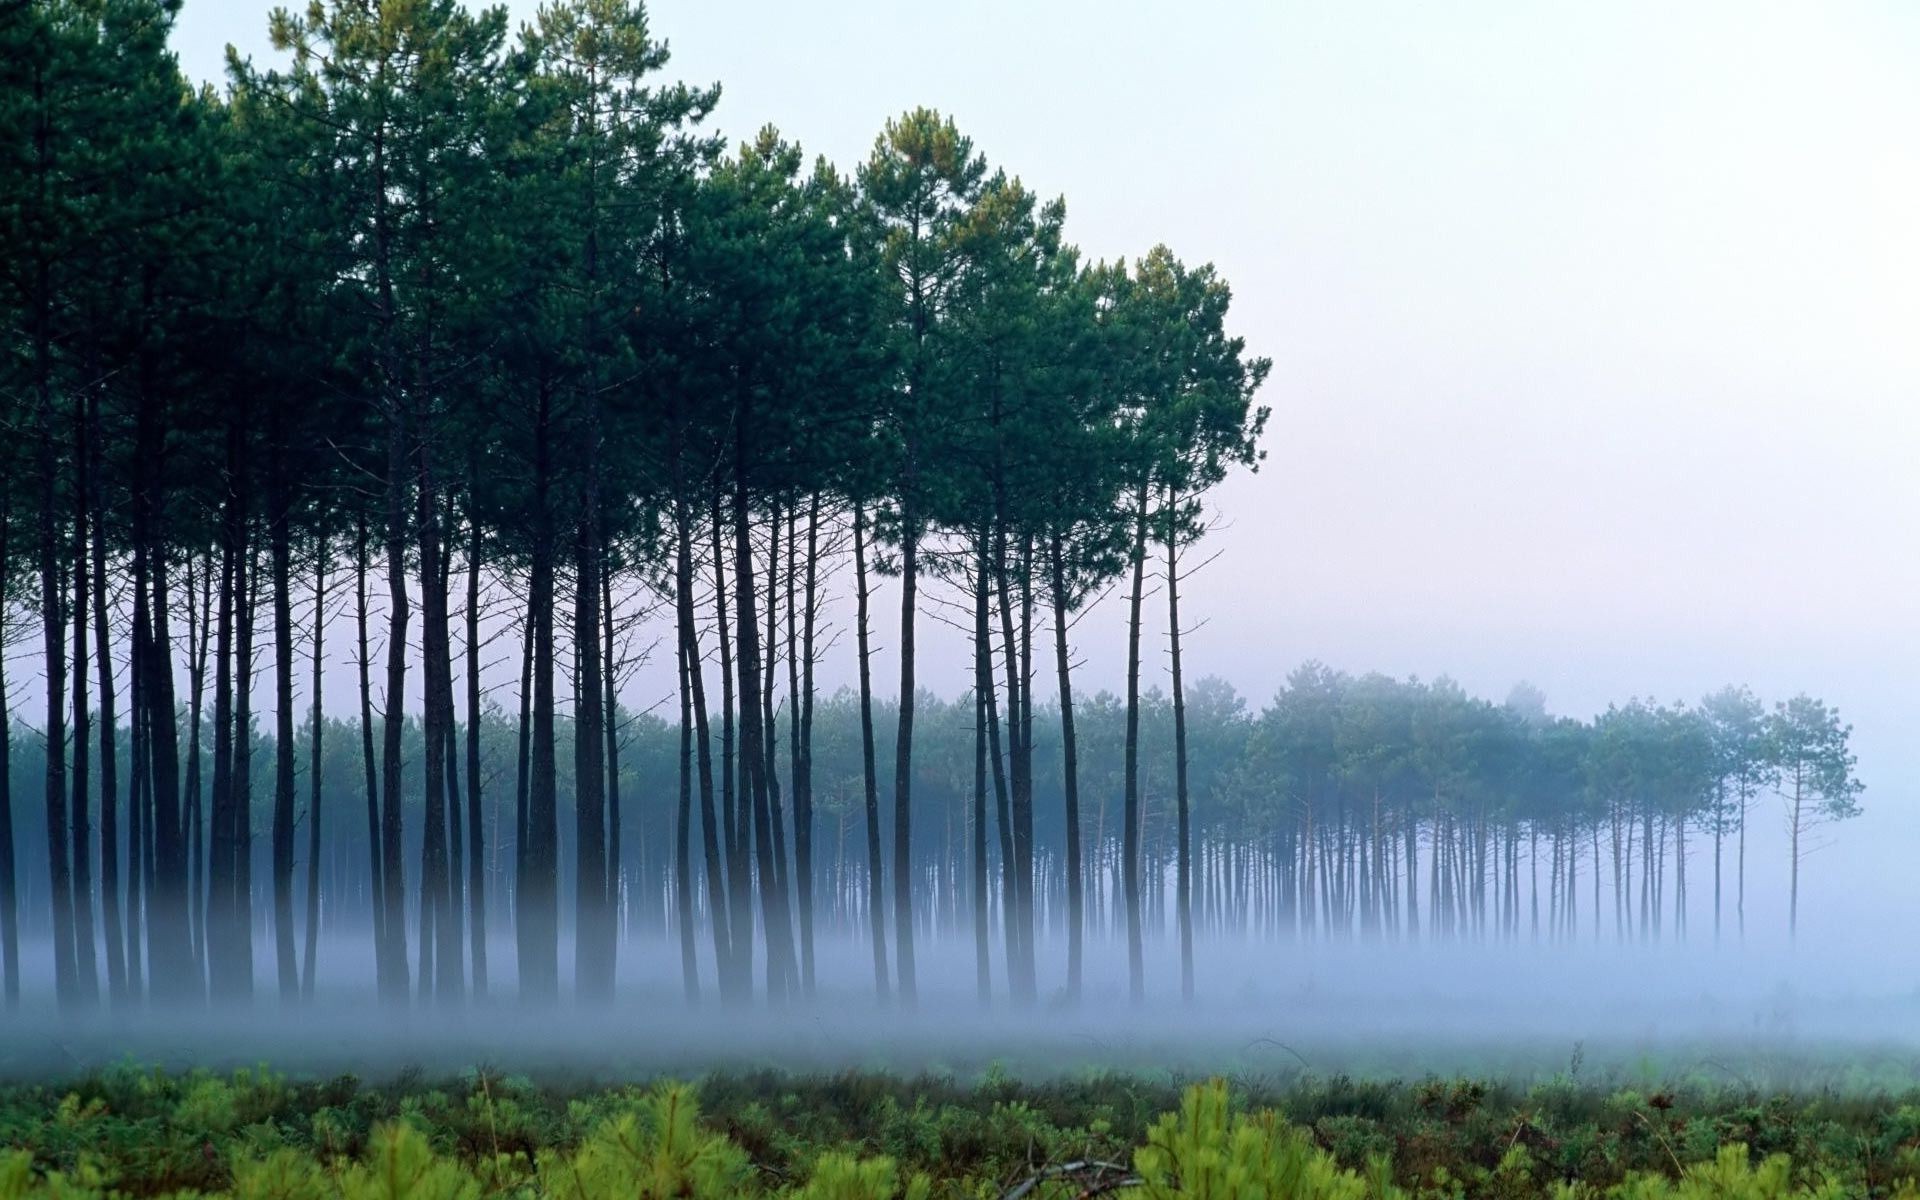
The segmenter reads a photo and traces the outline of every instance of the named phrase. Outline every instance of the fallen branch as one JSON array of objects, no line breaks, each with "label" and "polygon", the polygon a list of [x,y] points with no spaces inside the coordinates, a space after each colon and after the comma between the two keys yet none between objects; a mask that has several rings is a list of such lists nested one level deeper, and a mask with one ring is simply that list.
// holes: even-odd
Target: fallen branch
[{"label": "fallen branch", "polygon": [[1062,1179],[1072,1179],[1086,1185],[1077,1195],[1084,1200],[1122,1188],[1140,1184],[1141,1180],[1123,1165],[1104,1161],[1087,1160],[1046,1167],[1004,1194],[1001,1200],[1021,1200],[1044,1182]]}]

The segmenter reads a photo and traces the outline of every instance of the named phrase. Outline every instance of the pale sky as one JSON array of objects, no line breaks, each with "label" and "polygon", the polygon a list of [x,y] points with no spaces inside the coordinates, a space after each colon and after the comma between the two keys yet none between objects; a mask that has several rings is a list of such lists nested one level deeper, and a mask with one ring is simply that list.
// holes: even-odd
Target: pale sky
[{"label": "pale sky", "polygon": [[[738,3],[662,0],[649,11],[675,54],[670,74],[725,86],[716,124],[736,140],[766,123],[851,170],[888,116],[922,103],[952,114],[991,162],[1068,201],[1069,235],[1090,258],[1137,254],[1163,240],[1189,261],[1213,261],[1236,289],[1232,325],[1276,365],[1262,399],[1274,408],[1264,469],[1221,490],[1220,558],[1191,588],[1190,674],[1224,674],[1258,703],[1300,660],[1456,679],[1496,699],[1523,676],[1544,687],[1553,710],[1581,715],[1633,693],[1690,700],[1725,682],[1748,682],[1769,699],[1811,690],[1855,721],[1869,811],[1811,871],[1827,913],[1852,912],[1842,854],[1904,891],[1874,898],[1913,909],[1920,889],[1899,866],[1915,847],[1916,616],[1920,347],[1920,8],[1907,4],[1222,3]],[[225,42],[265,56],[265,7],[250,0],[187,0],[175,41],[190,74],[216,76]],[[1116,604],[1082,626],[1088,686],[1120,684],[1123,612]],[[928,686],[958,692],[968,671],[956,640],[930,668]]]}]

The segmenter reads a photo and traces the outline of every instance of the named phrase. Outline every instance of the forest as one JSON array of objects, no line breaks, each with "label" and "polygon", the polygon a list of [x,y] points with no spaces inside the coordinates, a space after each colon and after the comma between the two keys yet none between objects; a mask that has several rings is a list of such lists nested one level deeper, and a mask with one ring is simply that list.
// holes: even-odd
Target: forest
[{"label": "forest", "polygon": [[[1131,998],[1148,994],[1147,942],[1177,946],[1181,975],[1150,986],[1192,998],[1196,939],[1631,942],[1743,936],[1750,889],[1785,890],[1792,931],[1806,856],[1861,806],[1848,727],[1830,704],[1730,687],[1689,704],[1628,697],[1589,720],[1555,715],[1527,685],[1496,703],[1454,684],[1302,666],[1261,703],[1185,666],[1221,482],[1261,464],[1277,377],[1234,330],[1227,279],[1158,245],[1130,259],[1090,261],[1067,238],[1065,201],[1037,195],[932,109],[886,120],[867,159],[844,171],[768,128],[736,147],[705,131],[720,90],[666,82],[667,52],[636,0],[554,0],[524,27],[449,0],[322,0],[271,15],[274,67],[233,56],[224,87],[192,86],[168,46],[177,0],[0,0],[0,304],[8,329],[0,383],[0,924],[7,1004],[47,978],[62,1008],[312,999],[322,934],[363,939],[383,1003],[450,1005],[493,994],[610,1005],[621,947],[643,936],[676,946],[686,998],[799,1005],[816,996],[820,939],[857,941],[882,1002],[917,1003],[917,953],[970,953],[981,1001],[1079,1000],[1089,955],[1125,956]],[[968,635],[973,687],[947,699],[918,683],[915,637],[935,623]],[[1125,623],[1124,692],[1075,690],[1081,620]],[[649,708],[625,688],[645,662],[672,662],[672,700]],[[1749,825],[1785,815],[1786,860],[1748,861]],[[829,656],[853,663],[857,687],[818,684]],[[899,674],[873,677],[882,643]]]}]

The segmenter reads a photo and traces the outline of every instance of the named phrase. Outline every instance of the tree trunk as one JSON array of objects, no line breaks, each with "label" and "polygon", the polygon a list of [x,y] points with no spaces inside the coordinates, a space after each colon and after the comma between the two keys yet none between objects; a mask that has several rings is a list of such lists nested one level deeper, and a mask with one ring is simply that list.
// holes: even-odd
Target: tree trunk
[{"label": "tree trunk", "polygon": [[369,854],[369,892],[374,942],[377,990],[384,997],[391,997],[394,984],[389,977],[391,962],[385,930],[384,877],[382,831],[373,729],[368,611],[367,570],[369,558],[368,528],[364,512],[358,514],[355,551],[355,600],[361,748],[368,829],[367,845]]},{"label": "tree trunk", "polygon": [[[676,607],[680,648],[685,669],[682,682],[688,691],[693,724],[700,793],[703,855],[717,985],[723,1000],[736,1001],[741,998],[734,977],[729,908],[716,812],[710,727],[693,595],[692,515],[681,486],[674,487],[676,536]],[[673,458],[676,473],[681,465],[678,452]]]},{"label": "tree trunk", "polygon": [[1186,719],[1180,641],[1181,633],[1179,609],[1179,535],[1177,496],[1170,487],[1166,500],[1168,511],[1166,580],[1168,591],[1171,684],[1174,722],[1177,826],[1176,905],[1180,945],[1183,1000],[1191,1002],[1194,997],[1191,848]]},{"label": "tree trunk", "polygon": [[721,804],[727,854],[727,878],[730,891],[728,911],[732,924],[728,943],[734,957],[733,972],[739,998],[744,1000],[751,992],[753,942],[752,885],[750,861],[752,830],[750,790],[743,773],[736,781],[737,756],[735,684],[732,632],[730,624],[720,494],[717,488],[712,497],[711,543],[714,568],[715,629],[719,646],[722,684],[722,775]]},{"label": "tree trunk", "polygon": [[228,997],[237,1000],[251,999],[254,980],[252,902],[252,793],[253,765],[252,708],[257,570],[248,531],[242,527],[235,585],[236,600],[234,688],[229,860],[231,875],[229,925]]},{"label": "tree trunk", "polygon": [[680,701],[680,722],[678,752],[678,802],[675,817],[675,902],[680,945],[684,995],[690,1007],[698,1003],[699,987],[693,903],[691,848],[689,825],[691,819],[693,726],[688,647],[683,629],[676,646]]},{"label": "tree trunk", "polygon": [[42,374],[40,399],[39,470],[42,487],[39,529],[39,562],[45,684],[45,723],[46,763],[44,787],[56,998],[61,1008],[71,1008],[78,1000],[73,897],[68,816],[65,710],[67,702],[65,628],[58,534],[58,497],[53,404],[50,385]]},{"label": "tree trunk", "polygon": [[323,636],[326,622],[327,572],[329,565],[329,546],[323,534],[315,549],[314,600],[311,660],[311,691],[310,795],[308,812],[307,885],[304,960],[301,973],[302,997],[310,1006],[314,998],[318,935],[320,921],[323,775],[323,731],[322,685],[324,676]]},{"label": "tree trunk", "polygon": [[89,813],[91,798],[90,761],[91,711],[88,683],[88,633],[90,560],[88,528],[89,458],[83,409],[76,405],[75,421],[71,612],[72,638],[71,819],[75,955],[79,999],[90,1008],[98,1002],[99,990],[92,888],[92,854]]},{"label": "tree trunk", "polygon": [[915,976],[911,844],[912,741],[915,706],[915,626],[918,574],[918,531],[910,500],[903,497],[901,507],[900,681],[894,779],[894,892],[899,1002],[911,1010],[918,999]]},{"label": "tree trunk", "polygon": [[[819,533],[821,499],[817,491],[810,498],[807,525],[806,561],[802,597],[800,654],[801,670],[798,697],[790,702],[799,705],[799,724],[795,739],[793,778],[796,864],[801,945],[801,980],[804,993],[810,1001],[815,993],[813,866],[813,723],[815,694],[814,663],[817,613]],[[789,561],[789,613],[792,620],[792,537],[790,524]]]},{"label": "tree trunk", "polygon": [[994,719],[991,708],[994,689],[989,637],[989,611],[990,599],[985,539],[980,537],[974,573],[974,609],[975,770],[973,812],[973,868],[977,998],[983,1006],[991,1001],[990,904],[986,830],[986,795],[988,764],[991,759],[1003,864],[1010,859],[1005,798]]},{"label": "tree trunk", "polygon": [[[605,747],[607,840],[606,903],[616,929],[623,891],[623,865],[620,778],[620,726],[618,702],[618,665],[610,565],[603,565],[601,572],[601,613],[604,642],[602,659],[605,699],[602,722]],[[644,891],[645,873],[645,822],[638,827],[641,838],[641,871],[638,889]],[[617,954],[617,941],[609,932],[610,954]],[[613,970],[613,960],[610,956],[609,973]]]},{"label": "tree trunk", "polygon": [[604,772],[604,687],[601,672],[599,601],[599,542],[592,486],[588,485],[576,538],[574,628],[577,693],[574,731],[576,888],[575,951],[576,998],[583,1003],[604,1004],[612,1002],[613,938],[607,902],[608,880],[606,849],[606,782]]},{"label": "tree trunk", "polygon": [[1137,490],[1128,630],[1127,687],[1124,762],[1123,885],[1126,914],[1130,996],[1134,1003],[1144,1002],[1144,971],[1140,876],[1141,801],[1139,775],[1140,640],[1149,498],[1144,483]]},{"label": "tree trunk", "polygon": [[[856,579],[856,634],[863,775],[863,792],[868,868],[867,903],[877,998],[883,1003],[888,1000],[890,987],[884,917],[884,874],[877,789],[877,772],[870,669],[869,575],[865,549],[866,525],[864,507],[857,501],[853,508],[853,530]],[[979,879],[979,918],[984,922],[984,873]],[[976,837],[984,838],[983,828],[976,827]],[[984,849],[979,860],[984,871]]]},{"label": "tree trunk", "polygon": [[532,656],[533,676],[532,739],[524,864],[518,881],[516,911],[521,934],[520,988],[523,1000],[545,1006],[558,998],[557,812],[554,674],[554,549],[549,495],[552,479],[550,443],[551,389],[541,386],[535,437],[535,534],[532,550],[528,601],[533,633]]},{"label": "tree trunk", "polygon": [[388,452],[385,497],[385,547],[388,594],[385,695],[382,729],[381,857],[385,970],[384,1000],[391,1005],[405,1005],[410,992],[406,953],[404,869],[402,835],[404,707],[408,626],[411,612],[406,579],[406,488],[408,451],[405,425],[398,399],[388,399]]},{"label": "tree trunk", "polygon": [[1068,1000],[1078,1002],[1083,987],[1084,871],[1082,860],[1077,743],[1068,638],[1069,603],[1062,539],[1056,534],[1051,545],[1050,564],[1052,572],[1051,591],[1054,607],[1056,669],[1061,720],[1067,905]]},{"label": "tree trunk", "polygon": [[291,535],[279,413],[277,405],[273,435],[274,483],[270,529],[271,578],[275,652],[275,784],[271,836],[274,934],[279,991],[283,1004],[298,1000],[300,989],[295,943],[293,883],[295,830],[295,768],[293,674],[293,637],[291,603]]},{"label": "tree trunk", "polygon": [[98,396],[90,393],[87,405],[89,468],[88,510],[92,529],[91,554],[93,621],[99,693],[100,881],[110,999],[118,1007],[130,998],[119,873],[117,701],[111,653],[111,628],[108,615],[105,516],[102,496],[103,448]]},{"label": "tree trunk", "polygon": [[[480,1000],[486,996],[489,985],[486,906],[485,840],[481,817],[482,796],[481,763],[481,672],[479,627],[480,581],[483,545],[480,521],[470,513],[465,618],[465,636],[468,661],[466,675],[467,724],[465,753],[469,846],[469,899],[473,995]],[[478,483],[478,470],[470,462],[468,476],[468,497],[471,505]]]},{"label": "tree trunk", "polygon": [[[4,653],[0,653],[0,974],[4,979],[4,1000],[7,1011],[15,1011],[19,1005],[20,985],[18,918],[18,893],[11,784],[11,716]],[[0,598],[9,594],[11,488],[10,483],[0,483]]]}]

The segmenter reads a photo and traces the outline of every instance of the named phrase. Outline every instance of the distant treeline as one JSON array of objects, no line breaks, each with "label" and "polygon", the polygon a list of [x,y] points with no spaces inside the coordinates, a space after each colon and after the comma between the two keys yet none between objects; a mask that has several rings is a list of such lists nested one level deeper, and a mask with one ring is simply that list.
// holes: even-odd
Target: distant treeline
[{"label": "distant treeline", "polygon": [[[1140,997],[1147,934],[1170,928],[1190,995],[1195,923],[1326,932],[1518,933],[1521,866],[1547,854],[1546,929],[1579,930],[1582,849],[1616,855],[1618,926],[1647,936],[1683,910],[1686,831],[1715,832],[1777,776],[1807,823],[1853,809],[1844,730],[1811,700],[1782,708],[1736,754],[1701,716],[1631,707],[1593,727],[1527,720],[1441,689],[1307,675],[1257,720],[1182,677],[1180,603],[1217,483],[1259,460],[1268,365],[1227,332],[1227,283],[1159,247],[1136,261],[1085,263],[1064,235],[1065,211],[989,165],[948,118],[920,109],[889,122],[850,176],[766,130],[730,154],[699,129],[718,92],[658,82],[667,55],[632,0],[557,0],[511,39],[503,9],[329,0],[270,18],[282,71],[234,61],[225,89],[190,88],[167,49],[171,0],[49,0],[0,6],[0,312],[0,609],[9,639],[33,637],[40,762],[0,709],[0,930],[8,995],[17,995],[21,895],[44,913],[60,1002],[244,1000],[263,943],[283,998],[312,995],[322,914],[367,918],[381,996],[449,1002],[493,987],[488,922],[512,922],[515,990],[533,1004],[559,996],[564,947],[579,1001],[610,1001],[621,924],[670,923],[688,997],[810,996],[823,922],[864,929],[880,995],[914,1003],[916,939],[939,927],[970,932],[985,998],[998,938],[1009,995],[1037,999],[1036,929],[1064,928],[1066,993],[1078,996],[1088,928],[1117,928]],[[1123,696],[1075,700],[1073,622],[1111,591],[1129,629]],[[927,611],[972,631],[973,695],[950,705],[919,695],[915,632]],[[622,713],[619,688],[646,646],[675,662],[679,710],[662,721]],[[1148,600],[1172,668],[1165,700],[1141,695]],[[329,661],[356,679],[358,712],[336,724],[316,702]],[[852,656],[858,688],[823,697],[814,670],[828,653]],[[851,577],[850,638],[828,627],[827,579]],[[490,712],[480,676],[498,658],[518,677]],[[898,657],[898,679],[872,680],[873,638]],[[872,612],[880,574],[897,611]]]}]

